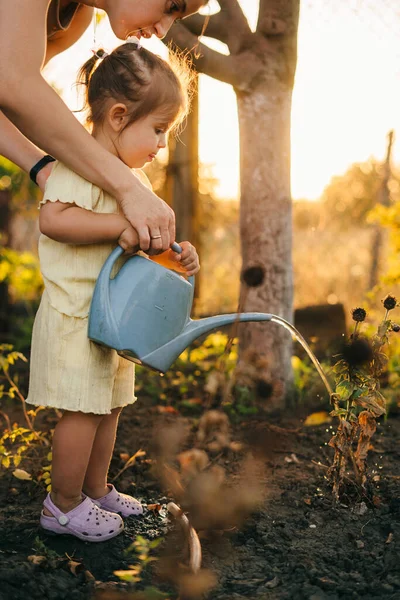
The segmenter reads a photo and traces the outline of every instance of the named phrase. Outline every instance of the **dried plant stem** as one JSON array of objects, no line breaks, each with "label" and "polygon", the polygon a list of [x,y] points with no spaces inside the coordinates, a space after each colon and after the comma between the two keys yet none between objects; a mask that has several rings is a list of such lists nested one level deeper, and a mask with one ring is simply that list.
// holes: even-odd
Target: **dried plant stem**
[{"label": "dried plant stem", "polygon": [[135,454],[128,459],[124,466],[117,473],[112,479],[112,481],[115,481],[124,471],[130,467],[135,463],[137,458],[146,454],[142,449],[139,449]]},{"label": "dried plant stem", "polygon": [[5,420],[7,427],[8,430],[11,430],[11,423],[9,418],[7,414],[2,411],[0,411],[0,416]]},{"label": "dried plant stem", "polygon": [[189,547],[190,558],[189,559],[189,565],[193,573],[197,573],[201,569],[202,553],[199,538],[195,530],[191,525],[187,517],[179,506],[172,502],[167,505],[167,510],[180,522],[187,536]]},{"label": "dried plant stem", "polygon": [[24,396],[23,396],[18,387],[12,379],[7,371],[3,369],[3,372],[6,378],[10,385],[15,391],[22,404],[23,413],[28,427],[32,432],[36,433],[33,427],[32,421],[31,421],[27,412],[26,403]]}]

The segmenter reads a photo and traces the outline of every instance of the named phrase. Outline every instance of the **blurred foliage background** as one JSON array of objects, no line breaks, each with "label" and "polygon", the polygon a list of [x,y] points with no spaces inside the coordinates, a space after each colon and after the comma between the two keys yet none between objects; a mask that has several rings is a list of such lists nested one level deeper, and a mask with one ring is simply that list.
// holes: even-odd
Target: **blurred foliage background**
[{"label": "blurred foliage background", "polygon": [[[368,308],[370,320],[381,311],[380,299],[388,292],[398,295],[399,268],[397,258],[400,247],[400,171],[392,168],[388,179],[385,173],[385,165],[372,159],[365,163],[352,165],[346,172],[333,178],[327,186],[319,201],[302,200],[294,202],[293,209],[295,308],[343,305],[347,320],[352,308],[362,305]],[[15,348],[29,356],[31,328],[42,290],[42,283],[37,256],[39,191],[20,170],[7,160],[0,158],[0,199],[1,221],[0,244],[0,322],[1,342],[13,344]],[[200,170],[197,218],[196,225],[202,269],[198,277],[200,293],[195,306],[195,315],[200,316],[235,311],[238,303],[241,262],[239,231],[239,202],[218,200],[212,195],[216,182],[210,166],[202,165]],[[374,236],[378,226],[383,232],[383,246],[379,261],[379,281],[374,291],[369,287]],[[147,170],[156,192],[162,197],[165,190],[166,166],[155,162]],[[308,377],[303,362],[304,357],[299,353],[301,361],[294,363],[303,379]],[[385,206],[381,204],[382,186],[386,189],[388,200]]]}]

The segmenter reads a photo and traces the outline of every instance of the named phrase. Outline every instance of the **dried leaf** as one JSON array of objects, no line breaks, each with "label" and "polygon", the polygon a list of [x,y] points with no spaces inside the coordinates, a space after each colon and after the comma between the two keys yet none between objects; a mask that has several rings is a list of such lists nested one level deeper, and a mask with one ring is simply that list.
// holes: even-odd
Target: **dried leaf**
[{"label": "dried leaf", "polygon": [[[138,566],[131,566],[130,570],[120,570],[114,571],[114,575],[118,576],[117,577],[123,581],[131,582],[134,583],[140,581],[140,577],[138,576],[140,572],[140,571]],[[106,582],[109,584],[115,582]]]},{"label": "dried leaf", "polygon": [[375,391],[366,396],[361,396],[354,400],[354,404],[358,405],[370,411],[377,417],[378,417],[386,413],[386,402],[384,397],[379,392],[375,390]]},{"label": "dried leaf", "polygon": [[32,477],[29,473],[22,469],[15,469],[13,472],[14,477],[21,480],[31,480],[32,478]]},{"label": "dried leaf", "polygon": [[89,582],[95,581],[95,578],[89,570],[85,570],[84,573],[85,579],[88,583]]},{"label": "dried leaf", "polygon": [[278,578],[279,577],[274,577],[274,578],[266,583],[264,587],[266,587],[272,589],[278,586],[280,582]]},{"label": "dried leaf", "polygon": [[46,561],[46,557],[45,556],[37,555],[31,555],[27,557],[28,561],[35,565],[39,565],[45,561]]},{"label": "dried leaf", "polygon": [[76,561],[70,560],[67,564],[67,566],[71,573],[76,576],[84,569],[84,565],[81,563]]},{"label": "dried leaf", "polygon": [[390,532],[385,542],[385,544],[390,544],[393,540],[393,534],[394,533]]},{"label": "dried leaf", "polygon": [[293,452],[290,456],[286,456],[284,460],[288,463],[293,463],[300,464],[300,462],[296,455]]},{"label": "dried leaf", "polygon": [[363,470],[363,463],[367,456],[372,435],[376,432],[376,423],[374,415],[368,411],[362,411],[358,417],[358,421],[361,431],[358,442],[357,449],[355,453],[355,458],[361,469]]},{"label": "dried leaf", "polygon": [[239,442],[231,442],[229,445],[230,450],[231,450],[234,452],[241,452],[243,449],[243,444]]},{"label": "dried leaf", "polygon": [[305,426],[317,426],[325,423],[329,423],[333,420],[332,419],[328,412],[324,411],[319,411],[321,412],[317,412],[313,413],[307,417],[304,423]]},{"label": "dried leaf", "polygon": [[147,509],[151,511],[155,514],[159,514],[162,508],[162,505],[160,504],[149,504],[148,506],[147,504]]},{"label": "dried leaf", "polygon": [[176,408],[172,406],[168,406],[158,405],[156,408],[159,413],[164,414],[179,414],[179,412]]},{"label": "dried leaf", "polygon": [[199,449],[193,448],[193,449],[180,453],[177,457],[178,462],[179,460],[181,471],[187,473],[189,472],[194,474],[201,471],[205,469],[209,463],[209,458],[205,451]]},{"label": "dried leaf", "polygon": [[361,503],[356,504],[354,508],[354,514],[361,516],[362,516],[368,512],[368,508],[365,502],[361,502]]}]

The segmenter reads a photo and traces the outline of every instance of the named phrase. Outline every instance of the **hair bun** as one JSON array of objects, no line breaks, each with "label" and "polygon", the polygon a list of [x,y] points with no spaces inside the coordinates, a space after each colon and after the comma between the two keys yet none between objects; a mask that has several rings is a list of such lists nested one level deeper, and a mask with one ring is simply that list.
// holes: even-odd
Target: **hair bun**
[{"label": "hair bun", "polygon": [[138,50],[142,47],[139,38],[135,36],[128,36],[130,37],[126,38],[125,43],[133,44],[135,45],[137,50]]},{"label": "hair bun", "polygon": [[104,49],[101,48],[96,50],[92,49],[92,51],[94,55],[97,59],[101,59],[104,58],[109,55]]}]

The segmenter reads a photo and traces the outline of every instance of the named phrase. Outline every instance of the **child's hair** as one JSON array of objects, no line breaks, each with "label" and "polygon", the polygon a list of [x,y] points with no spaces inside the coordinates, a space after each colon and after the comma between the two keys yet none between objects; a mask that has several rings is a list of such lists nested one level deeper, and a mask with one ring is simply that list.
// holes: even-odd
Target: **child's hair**
[{"label": "child's hair", "polygon": [[103,50],[98,50],[80,69],[78,75],[78,83],[85,86],[85,104],[84,109],[88,110],[86,121],[87,125],[98,125],[103,121],[107,108],[107,100],[112,99],[127,105],[129,112],[129,119],[125,127],[159,109],[164,113],[167,120],[174,130],[181,124],[188,112],[193,74],[188,58],[171,51],[169,63],[153,53],[135,43],[128,42],[117,47],[109,55]]}]

